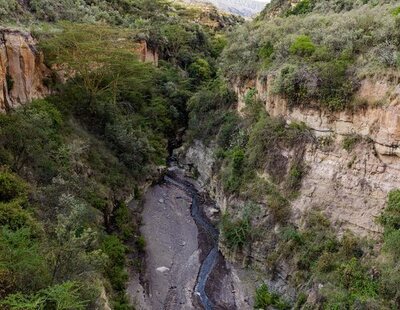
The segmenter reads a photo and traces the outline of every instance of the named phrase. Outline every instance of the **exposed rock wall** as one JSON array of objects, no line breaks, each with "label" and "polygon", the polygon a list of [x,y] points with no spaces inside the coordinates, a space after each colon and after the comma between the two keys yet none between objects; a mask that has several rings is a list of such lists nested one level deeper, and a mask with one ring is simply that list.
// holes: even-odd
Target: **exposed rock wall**
[{"label": "exposed rock wall", "polygon": [[49,75],[49,69],[44,65],[43,56],[35,47],[36,43],[31,35],[23,32],[6,29],[0,29],[0,84],[1,88],[0,95],[0,112],[4,112],[29,102],[34,99],[41,98],[48,94],[49,90],[44,83],[45,78]]},{"label": "exposed rock wall", "polygon": [[[380,229],[375,220],[384,208],[388,192],[395,188],[400,188],[400,85],[398,80],[372,79],[364,80],[356,96],[357,102],[363,102],[368,106],[354,111],[332,112],[319,109],[315,106],[291,107],[285,99],[271,92],[271,77],[264,80],[250,81],[236,83],[233,87],[238,96],[238,111],[242,111],[245,105],[244,98],[249,89],[256,89],[258,98],[264,103],[267,111],[271,116],[284,118],[287,122],[303,122],[310,128],[317,139],[325,139],[330,143],[329,147],[317,147],[318,143],[308,146],[304,159],[308,172],[303,182],[299,198],[293,202],[296,217],[299,221],[303,212],[311,208],[318,208],[325,212],[338,228],[348,228],[360,234],[379,233]],[[349,152],[343,149],[343,140],[347,137],[357,135],[363,138],[363,142],[357,145],[353,151]]]},{"label": "exposed rock wall", "polygon": [[[227,260],[233,264],[230,267],[233,272],[238,272],[237,281],[243,286],[249,286],[247,299],[251,302],[254,298],[253,294],[261,279],[267,281],[270,288],[279,293],[284,295],[288,298],[293,300],[296,295],[296,291],[289,283],[289,279],[293,269],[285,261],[281,260],[275,270],[276,276],[272,279],[267,276],[268,272],[265,260],[273,243],[268,240],[268,236],[272,236],[267,231],[274,231],[275,225],[268,208],[261,208],[260,213],[254,221],[254,226],[261,227],[265,230],[265,235],[260,239],[255,242],[251,248],[246,248],[243,253],[234,253],[226,247],[223,242],[219,242],[219,249]],[[198,141],[196,141],[186,149],[182,148],[177,150],[176,154],[179,159],[179,163],[183,165],[188,171],[196,169],[199,182],[212,198],[216,202],[216,206],[221,214],[228,212],[235,217],[240,217],[242,207],[247,203],[232,195],[227,195],[224,191],[216,176],[215,165],[215,159],[212,146],[206,146]],[[246,268],[249,258],[251,258],[252,269]]]},{"label": "exposed rock wall", "polygon": [[151,63],[155,66],[158,66],[159,59],[159,55],[158,52],[149,48],[147,42],[144,40],[143,40],[138,43],[138,47],[136,50],[139,56],[139,60],[143,62],[147,62]]}]

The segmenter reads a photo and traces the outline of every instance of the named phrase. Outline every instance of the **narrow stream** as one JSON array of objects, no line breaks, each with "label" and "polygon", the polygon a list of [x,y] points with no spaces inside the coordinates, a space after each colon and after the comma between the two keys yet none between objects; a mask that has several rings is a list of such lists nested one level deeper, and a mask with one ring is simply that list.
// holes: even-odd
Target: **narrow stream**
[{"label": "narrow stream", "polygon": [[200,208],[200,198],[198,192],[190,182],[180,180],[172,174],[170,174],[164,177],[165,182],[178,187],[188,193],[192,197],[191,210],[191,214],[197,226],[205,231],[207,234],[211,243],[211,249],[202,263],[200,269],[197,279],[195,288],[195,292],[199,297],[201,303],[205,310],[211,310],[215,308],[211,300],[207,295],[206,290],[207,281],[214,268],[218,258],[218,240],[219,232],[208,220]]}]

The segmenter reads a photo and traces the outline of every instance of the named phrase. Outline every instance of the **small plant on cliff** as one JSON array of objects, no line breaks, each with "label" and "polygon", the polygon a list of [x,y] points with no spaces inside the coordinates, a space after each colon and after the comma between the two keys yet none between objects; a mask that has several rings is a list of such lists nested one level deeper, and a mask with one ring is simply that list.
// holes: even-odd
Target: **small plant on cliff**
[{"label": "small plant on cliff", "polygon": [[362,141],[362,137],[359,135],[353,134],[345,137],[342,142],[343,147],[347,152],[351,152],[357,144],[361,142]]},{"label": "small plant on cliff", "polygon": [[304,166],[300,163],[294,163],[290,168],[288,177],[286,181],[286,186],[287,190],[291,193],[293,193],[300,189],[302,180],[306,172]]},{"label": "small plant on cliff", "polygon": [[226,213],[223,217],[221,223],[221,230],[224,242],[230,250],[234,251],[238,250],[242,250],[244,246],[248,244],[251,240],[252,234],[252,229],[250,219],[248,215],[245,215],[242,219],[232,220],[232,219],[230,214]]},{"label": "small plant on cliff", "polygon": [[271,306],[275,309],[282,310],[291,309],[291,308],[290,304],[281,298],[278,294],[269,292],[268,286],[265,284],[261,284],[256,290],[254,309],[262,309],[264,310],[269,309],[270,305]]}]

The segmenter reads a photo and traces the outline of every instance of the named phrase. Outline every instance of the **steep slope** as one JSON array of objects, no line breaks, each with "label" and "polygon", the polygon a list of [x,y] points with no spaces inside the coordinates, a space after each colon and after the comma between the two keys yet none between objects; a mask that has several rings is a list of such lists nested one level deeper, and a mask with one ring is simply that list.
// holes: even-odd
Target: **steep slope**
[{"label": "steep slope", "polygon": [[[260,280],[254,299],[259,308],[343,309],[357,307],[388,309],[399,307],[398,288],[388,289],[399,278],[398,247],[399,203],[399,119],[400,90],[399,85],[399,8],[397,2],[381,1],[377,7],[372,3],[345,1],[273,1],[256,21],[246,24],[233,33],[221,59],[221,78],[199,92],[190,101],[190,121],[187,150],[182,150],[182,160],[201,180],[217,200],[222,212],[220,246],[225,256],[236,262],[250,265]],[[395,270],[392,277],[388,275],[390,269]]]},{"label": "steep slope", "polygon": [[[126,295],[126,284],[130,276],[142,273],[146,243],[139,230],[141,195],[151,183],[158,179],[165,168],[168,151],[182,137],[182,130],[187,124],[186,102],[199,86],[205,84],[216,75],[216,60],[226,43],[224,30],[233,27],[240,18],[212,11],[210,15],[165,1],[146,0],[140,1],[59,1],[1,1],[0,16],[3,25],[14,25],[1,30],[0,59],[1,104],[0,125],[0,308],[9,310],[26,309],[32,306],[42,308],[66,307],[72,309],[133,309]],[[41,25],[29,32],[32,23]],[[131,210],[127,203],[136,198]]]}]

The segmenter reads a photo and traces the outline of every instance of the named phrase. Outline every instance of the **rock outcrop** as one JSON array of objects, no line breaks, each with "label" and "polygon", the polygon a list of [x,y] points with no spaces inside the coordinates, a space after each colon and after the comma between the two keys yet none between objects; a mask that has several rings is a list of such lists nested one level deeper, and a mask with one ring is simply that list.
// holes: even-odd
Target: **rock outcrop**
[{"label": "rock outcrop", "polygon": [[151,63],[155,66],[158,66],[159,59],[159,55],[157,51],[153,49],[149,48],[147,42],[144,40],[142,40],[138,42],[138,46],[136,50],[139,56],[139,60],[143,62],[147,62]]},{"label": "rock outcrop", "polygon": [[37,50],[35,41],[30,34],[19,31],[7,29],[0,29],[0,85],[2,88],[0,94],[0,112],[11,110],[19,106],[29,102],[34,99],[41,98],[48,94],[49,90],[44,81],[48,77],[50,72],[43,62],[43,55]]},{"label": "rock outcrop", "polygon": [[[362,82],[359,90],[355,97],[355,101],[364,103],[364,107],[352,111],[330,112],[311,105],[291,107],[285,99],[271,91],[272,79],[268,77],[264,80],[248,81],[232,85],[238,96],[238,109],[241,113],[245,105],[245,97],[248,90],[256,89],[258,98],[264,103],[267,111],[271,116],[284,118],[288,123],[295,122],[304,122],[313,133],[317,142],[312,145],[308,145],[304,158],[308,173],[303,180],[302,190],[298,199],[293,202],[293,207],[297,214],[297,219],[301,219],[301,214],[312,208],[318,208],[325,212],[338,228],[349,229],[362,234],[379,233],[380,229],[375,220],[385,206],[388,192],[395,188],[400,188],[400,85],[397,79],[367,79]],[[356,135],[361,142],[350,152],[343,149],[343,140]],[[329,147],[321,147],[317,141],[329,142]]]}]

